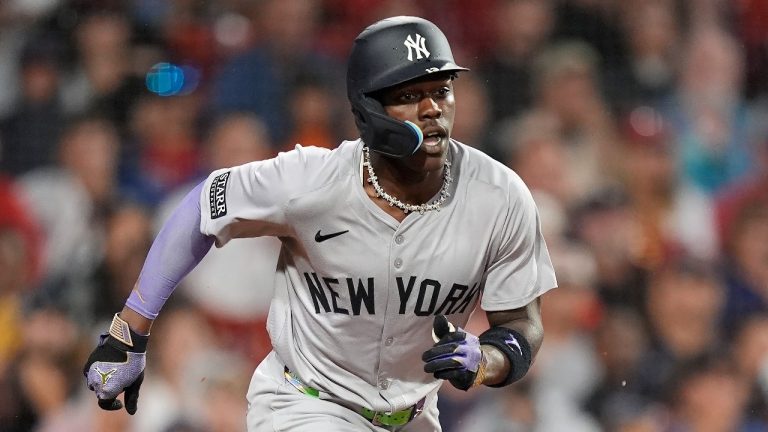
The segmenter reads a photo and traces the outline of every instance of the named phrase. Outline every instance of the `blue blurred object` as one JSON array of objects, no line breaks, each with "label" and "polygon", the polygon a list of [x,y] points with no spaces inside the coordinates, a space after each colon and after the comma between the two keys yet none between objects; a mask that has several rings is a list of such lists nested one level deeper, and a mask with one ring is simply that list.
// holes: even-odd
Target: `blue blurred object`
[{"label": "blue blurred object", "polygon": [[152,92],[162,96],[171,96],[179,94],[184,89],[185,77],[184,69],[170,63],[163,62],[155,64],[146,75],[146,86]]},{"label": "blue blurred object", "polygon": [[199,68],[192,66],[186,65],[182,65],[180,68],[183,78],[183,83],[178,95],[186,95],[190,94],[196,90],[200,82],[202,73]]}]

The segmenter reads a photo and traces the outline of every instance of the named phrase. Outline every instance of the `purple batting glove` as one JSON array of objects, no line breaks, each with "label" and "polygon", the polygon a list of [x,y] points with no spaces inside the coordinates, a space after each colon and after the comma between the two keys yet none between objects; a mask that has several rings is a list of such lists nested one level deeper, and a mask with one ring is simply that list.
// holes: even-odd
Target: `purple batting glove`
[{"label": "purple batting glove", "polygon": [[439,341],[430,349],[423,353],[422,359],[425,363],[424,371],[433,374],[436,378],[448,380],[454,387],[466,391],[474,385],[483,357],[478,337],[459,328],[452,332],[450,324],[444,315],[436,315],[434,322],[434,332]]},{"label": "purple batting glove", "polygon": [[149,336],[139,335],[132,331],[126,330],[131,334],[127,338],[122,336],[118,333],[116,338],[113,333],[101,335],[99,344],[90,355],[84,367],[83,372],[86,378],[88,388],[96,393],[98,404],[104,410],[120,410],[124,405],[116,398],[120,393],[125,392],[124,398],[126,411],[132,415],[137,411],[137,404],[140,387],[143,381],[146,362],[146,344]]}]

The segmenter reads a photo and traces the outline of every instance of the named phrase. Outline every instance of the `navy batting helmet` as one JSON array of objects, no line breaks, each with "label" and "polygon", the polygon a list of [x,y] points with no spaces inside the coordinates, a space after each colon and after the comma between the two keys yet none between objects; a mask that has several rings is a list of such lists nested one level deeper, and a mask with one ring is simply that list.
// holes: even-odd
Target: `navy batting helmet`
[{"label": "navy batting helmet", "polygon": [[387,115],[381,103],[369,95],[374,92],[434,73],[454,71],[464,71],[468,69],[456,65],[447,38],[436,25],[422,18],[405,16],[383,19],[368,27],[355,39],[349,59],[347,73],[347,92],[358,129],[365,144],[375,151],[395,157],[404,157],[415,153],[423,139],[422,131],[413,123],[399,121]]}]

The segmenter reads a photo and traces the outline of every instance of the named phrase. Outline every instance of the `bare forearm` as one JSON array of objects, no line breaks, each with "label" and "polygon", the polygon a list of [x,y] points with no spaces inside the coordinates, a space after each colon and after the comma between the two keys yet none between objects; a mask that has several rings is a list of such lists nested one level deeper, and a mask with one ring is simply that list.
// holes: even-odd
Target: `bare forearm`
[{"label": "bare forearm", "polygon": [[124,306],[122,310],[119,314],[121,319],[127,322],[130,328],[135,332],[142,335],[149,335],[153,321],[150,319],[143,316],[127,306]]},{"label": "bare forearm", "polygon": [[537,353],[543,341],[544,333],[540,315],[540,298],[526,308],[526,316],[514,317],[506,321],[496,322],[491,322],[491,326],[502,326],[516,331],[522,335],[528,342],[532,351],[533,357]]},{"label": "bare forearm", "polygon": [[485,370],[485,376],[482,382],[485,385],[494,385],[502,382],[509,373],[510,367],[510,363],[506,356],[504,356],[500,350],[492,346],[486,345],[482,345],[481,348],[486,363]]}]

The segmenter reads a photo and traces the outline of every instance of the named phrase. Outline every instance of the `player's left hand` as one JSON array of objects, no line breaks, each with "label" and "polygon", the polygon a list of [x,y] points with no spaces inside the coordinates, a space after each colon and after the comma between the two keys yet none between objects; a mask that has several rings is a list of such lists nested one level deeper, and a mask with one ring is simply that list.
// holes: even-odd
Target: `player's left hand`
[{"label": "player's left hand", "polygon": [[433,328],[435,338],[438,339],[434,346],[423,353],[422,358],[425,363],[423,371],[433,374],[436,378],[448,380],[455,387],[465,391],[477,384],[478,372],[484,367],[483,360],[483,355],[478,337],[459,328],[454,330],[452,326],[444,315],[436,315]]},{"label": "player's left hand", "polygon": [[144,378],[144,370],[146,362],[146,347],[148,336],[139,335],[131,331],[132,346],[127,345],[110,334],[101,335],[98,345],[89,356],[83,370],[87,383],[88,388],[96,393],[99,407],[105,410],[120,410],[124,404],[116,397],[124,391],[125,410],[132,415],[137,411],[137,405],[139,390]]}]

